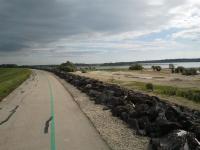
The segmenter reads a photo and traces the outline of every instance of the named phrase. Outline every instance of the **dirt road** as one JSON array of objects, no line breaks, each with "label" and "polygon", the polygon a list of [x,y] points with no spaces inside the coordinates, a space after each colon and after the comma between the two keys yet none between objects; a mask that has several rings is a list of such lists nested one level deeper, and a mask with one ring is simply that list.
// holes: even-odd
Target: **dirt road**
[{"label": "dirt road", "polygon": [[109,150],[109,148],[105,142],[102,139],[96,130],[74,101],[70,95],[57,79],[54,76],[47,72],[43,71],[34,70],[31,78],[26,81],[17,89],[6,98],[0,103],[0,150]]}]

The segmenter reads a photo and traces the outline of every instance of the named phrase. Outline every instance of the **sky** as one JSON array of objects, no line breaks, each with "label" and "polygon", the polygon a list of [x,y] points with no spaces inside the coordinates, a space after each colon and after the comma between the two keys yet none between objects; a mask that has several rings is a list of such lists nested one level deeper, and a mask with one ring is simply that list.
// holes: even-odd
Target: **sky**
[{"label": "sky", "polygon": [[57,64],[64,62],[68,60],[77,63],[96,63],[113,62],[166,59],[181,58],[200,58],[200,0],[0,0],[0,64],[11,63],[22,65]]}]

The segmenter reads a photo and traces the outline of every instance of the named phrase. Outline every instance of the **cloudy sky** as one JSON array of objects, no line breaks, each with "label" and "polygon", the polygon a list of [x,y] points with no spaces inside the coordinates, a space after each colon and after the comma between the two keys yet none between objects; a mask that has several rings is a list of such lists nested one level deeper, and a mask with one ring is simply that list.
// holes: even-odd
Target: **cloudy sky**
[{"label": "cloudy sky", "polygon": [[94,63],[125,61],[148,60],[170,58],[196,58],[200,57],[200,0],[0,0],[0,63],[35,64],[57,64],[69,60],[75,62]]}]

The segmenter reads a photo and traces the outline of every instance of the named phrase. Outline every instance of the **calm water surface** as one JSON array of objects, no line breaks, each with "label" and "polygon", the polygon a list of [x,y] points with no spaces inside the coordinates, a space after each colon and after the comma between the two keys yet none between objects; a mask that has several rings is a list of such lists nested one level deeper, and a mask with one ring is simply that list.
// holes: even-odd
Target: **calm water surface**
[{"label": "calm water surface", "polygon": [[[150,68],[154,65],[158,65],[162,67],[163,68],[169,68],[169,64],[174,64],[175,67],[180,66],[182,66],[186,68],[200,68],[200,62],[179,62],[181,63],[177,62],[175,63],[148,63],[142,64],[144,68]],[[99,66],[95,68],[99,69],[103,69],[118,68],[127,68],[130,66]]]}]

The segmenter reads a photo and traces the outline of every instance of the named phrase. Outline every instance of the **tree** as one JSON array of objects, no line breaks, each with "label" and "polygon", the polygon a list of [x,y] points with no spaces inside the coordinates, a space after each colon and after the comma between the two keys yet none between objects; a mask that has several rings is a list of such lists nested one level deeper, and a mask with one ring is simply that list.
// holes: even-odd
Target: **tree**
[{"label": "tree", "polygon": [[15,64],[2,64],[1,63],[0,68],[17,68],[19,66]]},{"label": "tree", "polygon": [[63,64],[59,65],[58,69],[61,71],[70,72],[74,72],[78,69],[76,67],[72,62],[68,61],[65,63],[61,63]]}]

